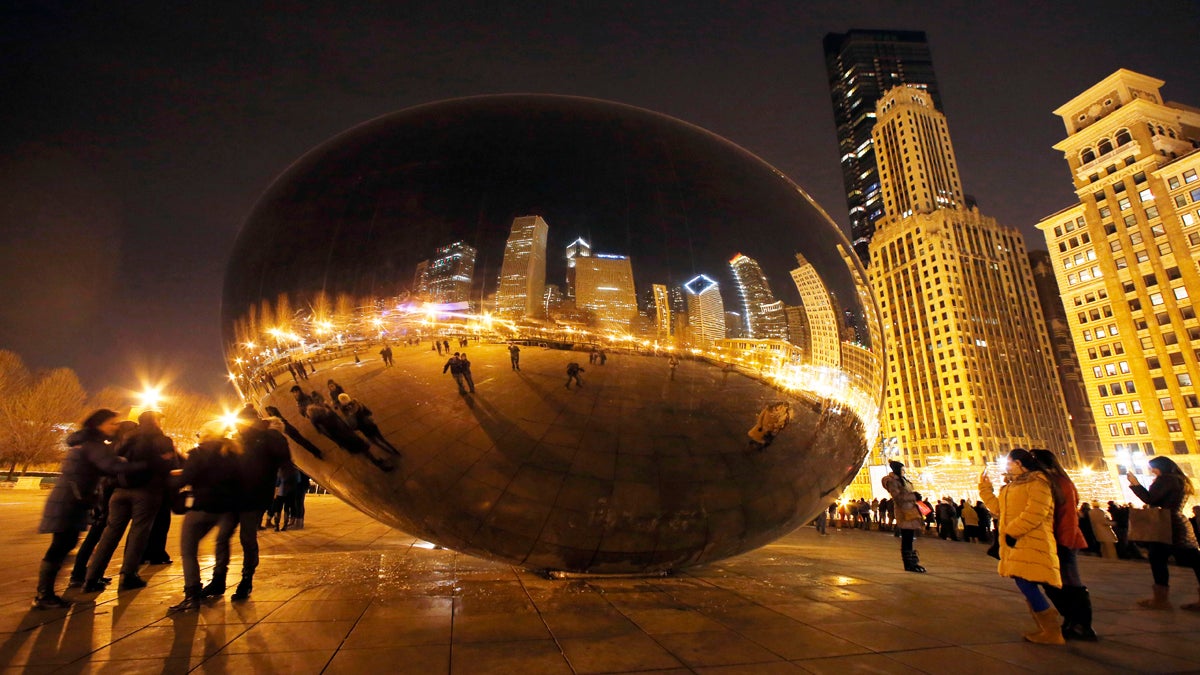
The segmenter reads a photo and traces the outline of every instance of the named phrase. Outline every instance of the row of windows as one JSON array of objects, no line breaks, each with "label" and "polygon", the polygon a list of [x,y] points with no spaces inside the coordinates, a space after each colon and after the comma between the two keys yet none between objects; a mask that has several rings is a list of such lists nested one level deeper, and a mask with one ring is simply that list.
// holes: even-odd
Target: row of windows
[{"label": "row of windows", "polygon": [[1169,188],[1173,190],[1178,188],[1182,184],[1188,184],[1200,180],[1200,175],[1198,175],[1196,169],[1192,169],[1185,172],[1180,176],[1172,176],[1167,179]]}]

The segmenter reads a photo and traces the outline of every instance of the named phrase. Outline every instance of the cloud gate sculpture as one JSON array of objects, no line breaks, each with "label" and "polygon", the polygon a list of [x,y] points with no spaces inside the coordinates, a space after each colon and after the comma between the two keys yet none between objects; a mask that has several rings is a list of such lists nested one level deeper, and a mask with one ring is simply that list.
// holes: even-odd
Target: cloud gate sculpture
[{"label": "cloud gate sculpture", "polygon": [[669,117],[610,102],[558,96],[512,95],[451,100],[405,110],[357,126],[307,153],[273,183],[247,218],[226,272],[222,317],[229,372],[247,399],[284,419],[296,462],[320,484],[379,520],[444,547],[535,569],[596,573],[656,572],[719,560],[766,544],[811,519],[850,483],[877,434],[882,384],[882,344],[873,300],[847,240],[822,210],[787,178],[748,152],[711,133]]}]

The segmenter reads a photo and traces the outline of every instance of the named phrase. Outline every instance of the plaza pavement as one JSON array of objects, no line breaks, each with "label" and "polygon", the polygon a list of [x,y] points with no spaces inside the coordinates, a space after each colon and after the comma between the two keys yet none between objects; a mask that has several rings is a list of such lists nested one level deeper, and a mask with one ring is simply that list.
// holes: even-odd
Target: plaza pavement
[{"label": "plaza pavement", "polygon": [[[775,675],[785,673],[1069,673],[1200,672],[1200,614],[1133,609],[1134,600],[1148,594],[1151,576],[1145,563],[1084,558],[1080,568],[1093,593],[1100,642],[1056,647],[1031,645],[1019,637],[1034,625],[1011,581],[999,578],[982,545],[917,539],[927,575],[902,572],[896,539],[885,533],[846,530],[823,538],[807,527],[748,554],[667,577],[546,579],[520,569],[438,549],[376,522],[330,496],[309,497],[305,530],[261,533],[262,559],[252,600],[239,604],[222,598],[197,613],[170,614],[167,608],[181,597],[181,564],[142,568],[150,586],[137,591],[105,592],[68,610],[29,610],[38,561],[50,539],[34,532],[46,493],[10,490],[0,493],[0,561],[0,672],[7,673],[442,673],[462,674],[679,673]],[[1196,580],[1175,567],[1175,601],[1195,599]],[[211,536],[201,548],[205,577],[211,561]],[[178,551],[177,526],[168,550]]]}]

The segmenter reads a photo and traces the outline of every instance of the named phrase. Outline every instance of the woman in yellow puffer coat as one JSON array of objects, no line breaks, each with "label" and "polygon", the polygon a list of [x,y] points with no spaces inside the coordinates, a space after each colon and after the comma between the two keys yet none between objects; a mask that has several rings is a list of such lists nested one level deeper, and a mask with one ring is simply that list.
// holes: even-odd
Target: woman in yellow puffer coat
[{"label": "woman in yellow puffer coat", "polygon": [[1061,618],[1037,585],[1042,582],[1054,587],[1062,587],[1054,531],[1054,487],[1043,468],[1027,450],[1015,449],[1009,455],[1006,473],[1007,481],[997,498],[985,471],[980,478],[980,498],[999,520],[1000,560],[997,572],[1002,576],[1012,577],[1028,603],[1040,630],[1023,636],[1029,641],[1042,644],[1065,644],[1059,625]]}]

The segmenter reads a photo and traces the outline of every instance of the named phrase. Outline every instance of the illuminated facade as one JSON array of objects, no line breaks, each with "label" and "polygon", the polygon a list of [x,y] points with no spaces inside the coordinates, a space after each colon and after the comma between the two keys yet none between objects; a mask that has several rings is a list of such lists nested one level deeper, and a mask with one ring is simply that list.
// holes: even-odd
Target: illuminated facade
[{"label": "illuminated facade", "polygon": [[567,261],[566,284],[566,296],[570,298],[575,298],[575,280],[576,258],[581,257],[587,257],[591,256],[591,246],[587,241],[580,237],[567,246],[565,250],[565,256]]},{"label": "illuminated facade", "polygon": [[575,274],[576,304],[579,309],[588,309],[592,314],[597,326],[626,333],[631,330],[631,323],[638,312],[631,261],[625,256],[600,254],[592,256],[582,256],[575,260]]},{"label": "illuminated facade", "polygon": [[699,345],[712,343],[726,338],[725,314],[724,307],[717,282],[704,275],[699,275],[683,285],[687,304],[687,314],[691,337],[694,343]]},{"label": "illuminated facade", "polygon": [[1200,396],[1194,384],[1200,380],[1200,326],[1192,300],[1200,295],[1200,274],[1196,262],[1200,248],[1200,110],[1162,102],[1161,80],[1121,69],[1054,110],[1063,120],[1068,136],[1054,146],[1067,159],[1079,203],[1042,220],[1037,227],[1044,233],[1097,427],[1103,455],[1110,471],[1123,474],[1131,465],[1144,475],[1146,454],[1170,455],[1193,476],[1200,475]]},{"label": "illuminated facade", "polygon": [[796,256],[799,267],[791,271],[791,275],[800,295],[807,321],[809,342],[809,360],[812,365],[833,368],[840,367],[841,356],[840,339],[840,324],[827,287],[813,266],[798,252]]},{"label": "illuminated facade", "polygon": [[476,249],[460,241],[436,249],[436,255],[421,272],[422,278],[421,287],[430,301],[443,304],[460,303],[468,303],[473,280],[476,257]]},{"label": "illuminated facade", "polygon": [[729,262],[744,306],[744,331],[749,339],[787,339],[787,324],[782,302],[778,301],[772,293],[767,279],[757,261],[739,253]]},{"label": "illuminated facade", "polygon": [[545,288],[546,256],[548,225],[540,216],[525,216],[514,219],[506,244],[496,296],[497,314],[510,318],[543,317]]},{"label": "illuminated facade", "polygon": [[[877,298],[887,351],[883,437],[911,467],[929,466],[930,460],[949,457],[979,465],[1007,454],[1012,448],[1045,448],[1058,452],[1065,465],[1075,465],[1077,455],[1025,246],[1019,232],[962,205],[962,191],[944,118],[921,90],[898,86],[878,102],[875,140],[888,215],[881,219],[870,246],[871,264],[867,270]],[[912,158],[912,171],[898,168],[906,157]]]},{"label": "illuminated facade", "polygon": [[672,334],[671,310],[667,286],[662,284],[653,284],[652,288],[655,317],[655,338],[661,342],[669,341]]},{"label": "illuminated facade", "polygon": [[868,246],[878,220],[885,212],[872,137],[877,101],[894,86],[905,84],[915,85],[928,92],[938,110],[942,108],[928,43],[925,34],[919,31],[852,30],[842,34],[832,33],[825,36],[823,46],[835,121],[854,250],[865,266],[868,262]]}]

